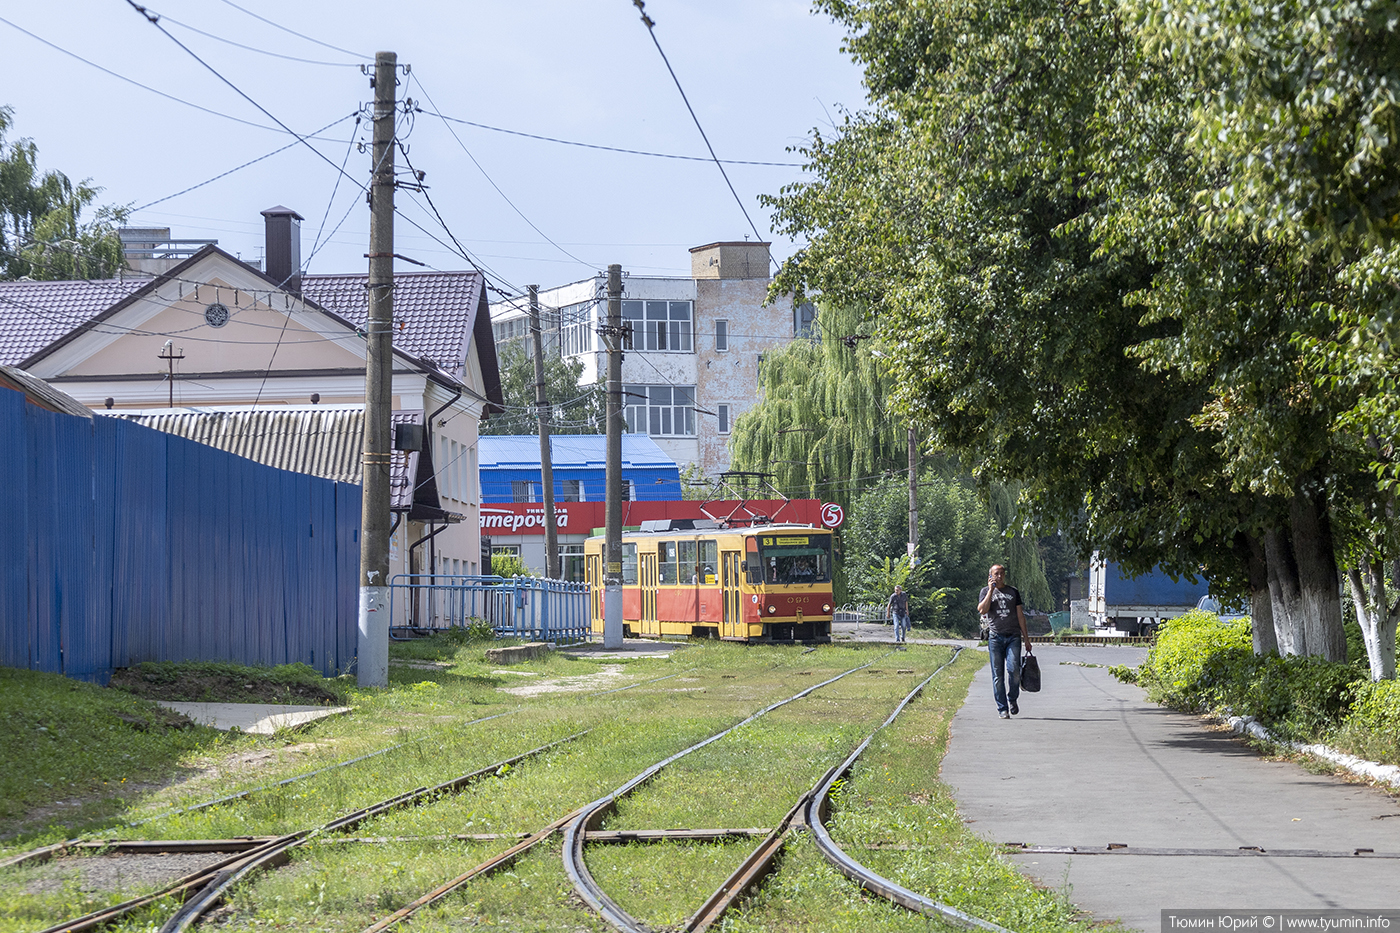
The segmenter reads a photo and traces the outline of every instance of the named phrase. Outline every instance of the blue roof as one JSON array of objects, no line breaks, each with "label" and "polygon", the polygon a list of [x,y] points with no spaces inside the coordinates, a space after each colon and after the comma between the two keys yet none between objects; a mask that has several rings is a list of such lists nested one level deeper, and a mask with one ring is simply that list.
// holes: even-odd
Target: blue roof
[{"label": "blue roof", "polygon": [[[482,435],[479,439],[479,468],[483,470],[511,468],[540,468],[540,443],[538,435]],[[606,465],[606,435],[556,435],[551,438],[552,464],[555,468],[604,469]],[[636,433],[622,435],[622,466],[624,470],[641,468],[674,470],[678,467],[647,434]]]}]

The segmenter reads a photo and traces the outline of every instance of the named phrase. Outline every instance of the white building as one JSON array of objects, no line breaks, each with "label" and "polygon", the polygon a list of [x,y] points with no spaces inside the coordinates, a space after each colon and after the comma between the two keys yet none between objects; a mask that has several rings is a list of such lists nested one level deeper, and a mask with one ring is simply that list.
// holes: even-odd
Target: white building
[{"label": "white building", "polygon": [[[735,419],[757,401],[759,367],[764,356],[812,328],[811,305],[795,308],[784,300],[763,306],[772,277],[768,242],[721,242],[691,249],[692,276],[686,278],[624,275],[622,316],[633,332],[623,363],[624,405],[629,431],[648,434],[680,467],[696,464],[710,478],[729,467],[728,437]],[[538,292],[547,350],[584,363],[580,386],[596,385],[607,374],[607,351],[596,330],[607,318],[606,274]],[[498,345],[528,336],[528,303],[521,298],[492,304],[492,324]]]}]

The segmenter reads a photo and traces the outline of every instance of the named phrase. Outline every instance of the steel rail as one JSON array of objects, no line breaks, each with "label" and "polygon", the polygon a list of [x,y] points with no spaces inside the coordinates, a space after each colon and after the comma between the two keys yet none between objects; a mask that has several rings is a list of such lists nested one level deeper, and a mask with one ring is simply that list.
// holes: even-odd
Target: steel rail
[{"label": "steel rail", "polygon": [[809,804],[807,821],[818,849],[835,868],[865,889],[881,896],[911,911],[934,917],[961,928],[986,930],[995,933],[1011,933],[1004,928],[909,890],[877,874],[843,851],[832,839],[824,821],[829,811],[829,796],[832,787],[837,780],[847,775],[878,732],[888,726],[937,674],[956,661],[962,650],[962,646],[956,646],[952,657],[937,669],[907,696],[883,724],[862,743],[826,780]]},{"label": "steel rail", "polygon": [[167,897],[177,897],[185,903],[162,927],[162,931],[184,930],[219,900],[230,887],[255,870],[284,863],[292,849],[325,833],[346,831],[371,818],[439,796],[458,791],[482,778],[498,774],[505,768],[588,734],[585,730],[430,787],[421,787],[341,816],[319,827],[265,840],[253,849],[220,861],[179,879],[162,890],[112,906],[48,928],[40,933],[75,933],[100,927],[133,911]]},{"label": "steel rail", "polygon": [[[806,824],[812,799],[842,774],[848,771],[854,758],[849,759],[828,770],[811,789],[802,795],[793,809],[759,846],[686,922],[682,928],[687,933],[699,933],[716,923],[745,894],[759,885],[774,869],[786,842],[786,838],[797,826]],[[957,657],[958,647],[951,658],[915,687],[896,707],[889,717],[861,743],[854,755],[858,756],[870,743],[878,732],[893,721],[936,675]],[[911,669],[898,673],[914,673]]]},{"label": "steel rail", "polygon": [[[398,910],[367,927],[362,933],[380,933],[451,893],[473,879],[487,875],[509,865],[517,858],[565,827],[571,826],[594,805],[596,801],[566,814],[510,848],[433,889]],[[768,711],[807,694],[820,687],[869,666],[887,655],[887,653],[867,663],[805,690],[800,694],[766,708],[741,722],[649,768],[623,787],[631,787],[655,774],[662,767],[698,748],[710,743]]]},{"label": "steel rail", "polygon": [[809,695],[819,689],[858,671],[866,669],[892,652],[888,653],[805,689],[788,698],[766,706],[742,721],[651,766],[607,795],[587,804],[566,827],[563,847],[564,865],[576,892],[589,907],[617,930],[638,931],[647,929],[603,892],[588,870],[583,857],[583,849],[587,833],[598,828],[615,807],[618,800],[648,781],[668,765],[723,738],[735,730],[754,721],[772,711]]}]

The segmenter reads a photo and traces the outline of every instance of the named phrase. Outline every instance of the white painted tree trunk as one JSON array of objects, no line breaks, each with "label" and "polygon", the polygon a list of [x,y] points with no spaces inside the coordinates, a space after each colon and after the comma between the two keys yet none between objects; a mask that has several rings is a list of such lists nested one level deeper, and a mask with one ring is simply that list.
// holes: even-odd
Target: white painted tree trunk
[{"label": "white painted tree trunk", "polygon": [[[1386,592],[1383,566],[1379,561],[1369,560],[1364,567],[1368,579],[1363,581],[1361,568],[1348,568],[1347,574],[1357,619],[1365,644],[1373,680],[1377,681],[1396,678],[1396,643],[1397,625],[1400,621],[1400,599],[1392,608]],[[1400,560],[1396,560],[1394,569],[1395,579],[1400,580]]]},{"label": "white painted tree trunk", "polygon": [[1324,506],[1304,494],[1297,494],[1290,504],[1290,523],[1287,529],[1272,529],[1264,533],[1268,583],[1279,652],[1285,655],[1321,656],[1332,661],[1346,661],[1346,644],[1340,606],[1340,584],[1329,521]]}]

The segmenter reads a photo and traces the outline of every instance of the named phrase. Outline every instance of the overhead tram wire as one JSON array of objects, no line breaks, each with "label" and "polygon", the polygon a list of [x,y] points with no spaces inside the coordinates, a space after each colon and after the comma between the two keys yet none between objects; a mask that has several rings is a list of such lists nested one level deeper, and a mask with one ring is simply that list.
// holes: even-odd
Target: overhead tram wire
[{"label": "overhead tram wire", "polygon": [[[755,236],[756,240],[763,242],[764,238],[759,232],[732,183],[723,164],[715,152],[677,76],[657,38],[654,30],[655,22],[645,13],[645,0],[631,0],[638,9],[643,22],[647,27],[654,44],[669,72],[685,104],[711,155],[711,158],[719,169],[729,189]],[[772,258],[770,252],[770,262],[777,263]]]},{"label": "overhead tram wire", "polygon": [[302,137],[279,123],[281,129],[241,118],[197,104],[147,85],[107,68],[62,47],[20,26],[8,19],[0,16],[0,22],[65,55],[119,80],[167,99],[206,113],[259,129],[274,132],[288,132],[304,141]]},{"label": "overhead tram wire", "polygon": [[[560,245],[546,234],[529,218],[520,209],[504,192],[465,145],[450,124],[444,119],[444,125],[462,150],[469,158],[487,181],[516,213],[537,233],[549,243],[562,253],[580,264],[592,269],[598,269],[596,264],[584,261]],[[418,75],[410,74],[411,79],[416,82],[436,112],[437,106]],[[405,159],[407,162],[407,155],[405,151]]]}]

